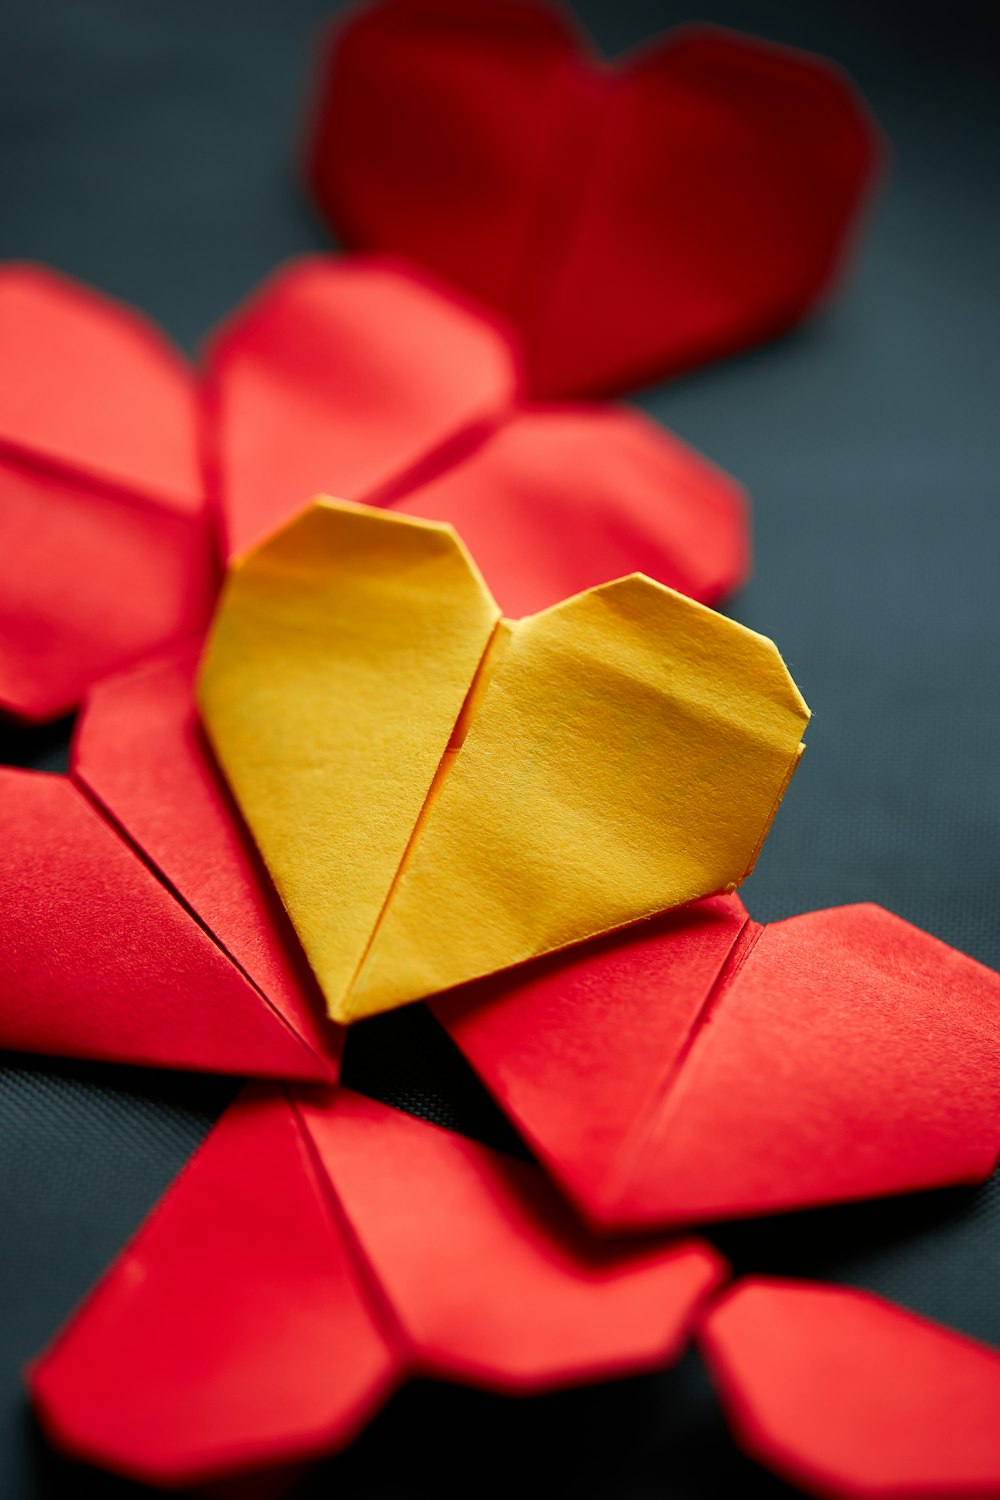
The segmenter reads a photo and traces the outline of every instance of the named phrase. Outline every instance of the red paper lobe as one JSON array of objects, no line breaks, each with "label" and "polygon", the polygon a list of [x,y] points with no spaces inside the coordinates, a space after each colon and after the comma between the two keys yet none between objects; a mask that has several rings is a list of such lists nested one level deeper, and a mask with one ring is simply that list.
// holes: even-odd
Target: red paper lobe
[{"label": "red paper lobe", "polygon": [[637,1203],[666,1190],[687,1219],[758,1213],[980,1180],[991,1174],[1000,1150],[1000,976],[876,906],[853,906],[803,915],[764,928],[756,945],[726,985],[710,1022],[696,1035],[667,1107],[652,1127],[630,1191]]},{"label": "red paper lobe", "polygon": [[71,781],[59,776],[0,768],[0,905],[4,912],[4,942],[0,958],[0,1045],[10,1049],[145,1065],[304,1079],[329,1079],[331,1066],[309,1048],[163,886]]},{"label": "red paper lobe", "polygon": [[0,344],[5,352],[0,380],[0,706],[27,719],[44,720],[72,710],[91,683],[171,640],[205,628],[216,586],[214,548],[198,465],[196,396],[192,378],[180,359],[151,326],[131,312],[48,271],[15,266],[0,269]]},{"label": "red paper lobe", "polygon": [[742,582],[749,568],[748,521],[743,493],[733,481],[660,427],[634,412],[603,406],[523,410],[517,403],[513,357],[497,329],[424,280],[378,262],[314,258],[281,272],[227,326],[212,356],[214,470],[234,552],[242,551],[291,517],[318,491],[452,523],[469,547],[504,611],[514,617],[547,607],[591,586],[637,570],[710,603]]},{"label": "red paper lobe", "polygon": [[[582,95],[599,104],[603,94],[599,77],[589,77],[575,28],[555,9],[517,0],[502,5],[474,0],[394,0],[368,7],[335,28],[320,81],[321,95],[313,132],[308,142],[308,171],[317,202],[340,232],[362,248],[393,245],[489,304],[516,315],[522,283],[541,240],[539,225],[557,233],[577,183],[563,147],[570,144],[572,121]],[[353,161],[344,149],[349,135],[360,129]]]},{"label": "red paper lobe", "polygon": [[526,0],[383,0],[336,29],[324,68],[308,149],[308,173],[314,196],[339,234],[357,247],[390,250],[413,257],[502,312],[522,333],[530,388],[536,394],[602,393],[661,378],[777,334],[807,313],[833,281],[875,175],[878,153],[874,130],[847,80],[822,60],[712,28],[682,28],[614,70],[595,61],[560,12]]},{"label": "red paper lobe", "polygon": [[73,748],[72,775],[84,784],[286,1022],[335,1072],[342,1048],[343,1030],[326,1020],[324,1002],[278,896],[218,770],[201,729],[192,695],[198,652],[191,646],[134,672],[104,682],[90,694],[79,722]]},{"label": "red paper lobe", "polygon": [[246,1091],[229,1111],[60,1337],[35,1366],[30,1377],[35,1404],[50,1438],[75,1456],[151,1483],[181,1484],[311,1455],[346,1443],[384,1399],[398,1375],[398,1358],[372,1311],[355,1260],[294,1112],[282,1094]]},{"label": "red paper lobe", "polygon": [[4,378],[0,386],[0,441],[42,461],[139,493],[187,514],[199,512],[203,495],[196,443],[196,394],[190,370],[153,325],[132,310],[46,268],[8,263],[0,271],[0,341],[4,350]]},{"label": "red paper lobe", "polygon": [[506,409],[514,395],[517,380],[510,348],[499,331],[418,276],[377,260],[314,257],[283,267],[214,337],[208,354],[214,425],[213,463],[227,526],[230,552],[241,554],[283,524],[319,492],[358,501],[418,463],[458,433]]},{"label": "red paper lobe", "polygon": [[763,928],[748,922],[736,898],[718,898],[576,951],[435,999],[433,1011],[564,1190],[593,1223],[611,1228],[648,1226],[771,1212],[985,1178],[997,1162],[1000,1092],[1000,976],[877,907],[857,906],[810,914]]},{"label": "red paper lobe", "polygon": [[712,1306],[702,1325],[700,1340],[736,1436],[754,1457],[812,1494],[832,1500],[967,1500],[1000,1494],[1000,1354],[863,1292],[837,1287],[752,1278],[738,1283]]},{"label": "red paper lobe", "polygon": [[303,1118],[375,1280],[392,1307],[404,1341],[421,1370],[501,1390],[528,1391],[661,1366],[682,1351],[693,1307],[721,1280],[721,1261],[708,1246],[689,1240],[608,1247],[590,1238],[566,1209],[538,1169],[342,1090],[326,1108],[303,1104]]},{"label": "red paper lobe", "polygon": [[639,571],[704,603],[716,603],[744,582],[750,567],[749,525],[744,494],[737,484],[691,449],[639,413],[618,407],[596,406],[529,410],[506,421],[467,457],[391,502],[392,508],[428,519],[451,522],[476,558],[491,589],[507,615],[516,619],[616,577]]},{"label": "red paper lobe", "polygon": [[679,1352],[696,1309],[722,1278],[718,1256],[693,1240],[608,1251],[595,1246],[566,1214],[535,1169],[346,1092],[294,1102],[278,1091],[249,1090],[237,1101],[99,1287],[31,1372],[31,1387],[43,1424],[55,1441],[75,1455],[153,1483],[194,1483],[268,1462],[289,1463],[344,1444],[405,1374],[439,1374],[507,1390],[530,1390],[658,1364]]}]

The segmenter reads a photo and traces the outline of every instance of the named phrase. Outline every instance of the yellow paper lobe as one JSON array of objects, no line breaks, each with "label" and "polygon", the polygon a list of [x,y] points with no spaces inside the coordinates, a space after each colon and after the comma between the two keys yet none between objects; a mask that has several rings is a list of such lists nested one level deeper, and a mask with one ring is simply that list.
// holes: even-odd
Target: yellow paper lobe
[{"label": "yellow paper lobe", "polygon": [[797,762],[809,713],[772,642],[642,576],[626,577],[517,622],[503,621],[458,540],[447,528],[323,500],[236,570],[224,596],[202,673],[201,700],[209,735],[337,1020],[346,1021],[394,1007],[739,884],[750,868]]},{"label": "yellow paper lobe", "polygon": [[200,673],[198,704],[213,748],[334,1015],[342,1014],[342,1002],[379,915],[500,612],[459,541],[449,527],[397,519],[369,508],[321,499],[230,571]]}]

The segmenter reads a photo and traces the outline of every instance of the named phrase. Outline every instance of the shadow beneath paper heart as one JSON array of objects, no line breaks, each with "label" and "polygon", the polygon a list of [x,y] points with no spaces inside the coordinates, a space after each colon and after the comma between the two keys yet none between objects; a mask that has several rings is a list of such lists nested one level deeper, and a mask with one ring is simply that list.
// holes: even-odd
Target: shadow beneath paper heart
[{"label": "shadow beneath paper heart", "polygon": [[413,1116],[470,1137],[490,1147],[524,1159],[532,1159],[528,1149],[449,1037],[423,1005],[411,1005],[355,1024],[348,1030],[341,1076],[345,1086]]},{"label": "shadow beneath paper heart", "polygon": [[[829,1281],[863,1288],[898,1302],[913,1311],[993,1345],[1000,1346],[1000,1313],[994,1293],[1000,1260],[990,1228],[1000,1221],[1000,1172],[981,1185],[943,1189],[714,1226],[708,1235],[731,1263],[735,1274],[759,1274]],[[975,1307],[977,1316],[970,1321],[968,1308]]]},{"label": "shadow beneath paper heart", "polygon": [[[623,1500],[711,1500],[726,1493],[750,1500],[789,1500],[798,1492],[758,1468],[740,1453],[729,1435],[698,1356],[690,1353],[674,1370],[521,1400],[420,1379],[402,1388],[347,1451],[309,1467],[258,1474],[197,1490],[205,1500],[322,1500],[335,1493],[339,1500],[416,1497],[463,1500],[471,1493],[512,1491],[521,1494],[613,1494]],[[40,1499],[136,1500],[157,1492],[60,1458],[35,1429],[31,1443],[31,1495]]]},{"label": "shadow beneath paper heart", "polygon": [[50,723],[35,725],[22,724],[0,712],[0,764],[66,775],[68,770],[70,746],[76,716],[69,716]]}]

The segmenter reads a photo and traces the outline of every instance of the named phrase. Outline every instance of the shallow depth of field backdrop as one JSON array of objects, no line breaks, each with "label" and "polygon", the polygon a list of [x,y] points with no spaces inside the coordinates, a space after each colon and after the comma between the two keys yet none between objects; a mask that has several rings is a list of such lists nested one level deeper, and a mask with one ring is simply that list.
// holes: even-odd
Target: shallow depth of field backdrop
[{"label": "shallow depth of field backdrop", "polygon": [[[807,755],[744,897],[753,916],[768,920],[827,905],[873,899],[996,969],[1000,967],[1000,456],[995,431],[1000,347],[997,26],[973,0],[944,5],[726,0],[701,13],[641,0],[579,0],[575,8],[609,56],[678,21],[703,18],[828,54],[853,72],[892,144],[890,171],[851,278],[834,306],[788,339],[640,396],[641,405],[743,481],[754,498],[755,575],[730,612],[778,641],[814,713]],[[326,0],[7,0],[0,8],[0,256],[39,258],[144,308],[189,352],[217,319],[283,257],[329,245],[292,175],[311,38],[331,7]],[[233,1091],[233,1083],[7,1057],[0,1074],[0,1493],[7,1500],[79,1493],[80,1479],[50,1458],[33,1432],[18,1373],[92,1283],[175,1174]],[[523,1403],[419,1384],[400,1395],[351,1452],[326,1466],[314,1494],[387,1497],[467,1495],[492,1482],[525,1492],[650,1497],[777,1496],[792,1493],[736,1456],[694,1359],[669,1374]],[[865,1286],[1000,1347],[1000,1189],[980,1188],[729,1228],[717,1238],[739,1267],[821,1276]],[[495,1116],[427,1016],[403,1012],[354,1036],[344,1080],[394,1103],[495,1139]],[[59,768],[65,736],[0,730],[0,761]],[[119,1498],[134,1488],[102,1479],[94,1492]]]}]

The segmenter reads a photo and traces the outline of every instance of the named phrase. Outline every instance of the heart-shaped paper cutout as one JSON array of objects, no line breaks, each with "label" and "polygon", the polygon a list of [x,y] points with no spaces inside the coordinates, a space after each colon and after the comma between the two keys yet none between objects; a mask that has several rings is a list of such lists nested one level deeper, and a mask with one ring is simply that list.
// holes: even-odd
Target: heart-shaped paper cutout
[{"label": "heart-shaped paper cutout", "polygon": [[209,736],[337,1021],[383,1011],[736,885],[748,874],[798,759],[808,712],[773,643],[639,574],[607,584],[518,622],[505,621],[452,529],[323,498],[231,571],[203,665],[198,695]]},{"label": "heart-shaped paper cutout", "polygon": [[232,1478],[244,1496],[250,1470],[302,1461],[345,1446],[401,1381],[418,1375],[519,1394],[663,1367],[683,1352],[694,1315],[725,1275],[719,1255],[693,1238],[604,1244],[585,1234],[535,1167],[344,1090],[307,1098],[252,1086],[242,1094],[94,1292],[30,1372],[33,1401],[47,1433],[64,1451],[146,1482],[173,1488]]},{"label": "heart-shaped paper cutout", "polygon": [[1000,976],[879,907],[862,905],[805,914],[763,927],[749,920],[737,895],[721,897],[434,1000],[434,1013],[545,1167],[582,1214],[603,1230],[621,1231],[779,1211],[985,1179],[1000,1154]]},{"label": "heart-shaped paper cutout", "polygon": [[517,378],[512,350],[499,330],[435,287],[426,276],[377,258],[312,256],[283,265],[213,334],[207,368],[214,420],[209,434],[210,456],[221,499],[228,552],[239,555],[296,515],[303,497],[325,488],[365,502],[479,424],[501,419],[517,397]]},{"label": "heart-shaped paper cutout", "polygon": [[382,0],[336,31],[309,146],[309,176],[316,199],[340,235],[356,246],[404,252],[504,313],[523,335],[530,388],[537,394],[603,392],[666,376],[775,335],[802,318],[833,280],[874,177],[878,155],[874,130],[847,79],[819,59],[713,28],[684,28],[614,70],[590,57],[571,23],[553,8],[520,0]]},{"label": "heart-shaped paper cutout", "polygon": [[213,339],[208,372],[212,420],[206,433],[208,466],[225,523],[227,553],[239,556],[296,516],[306,495],[325,492],[455,525],[476,558],[499,605],[511,616],[531,613],[634,568],[707,604],[738,588],[749,568],[749,526],[742,493],[735,482],[670,433],[635,410],[594,403],[521,405],[512,348],[500,331],[422,275],[374,256],[315,256],[293,262],[274,273]]}]

